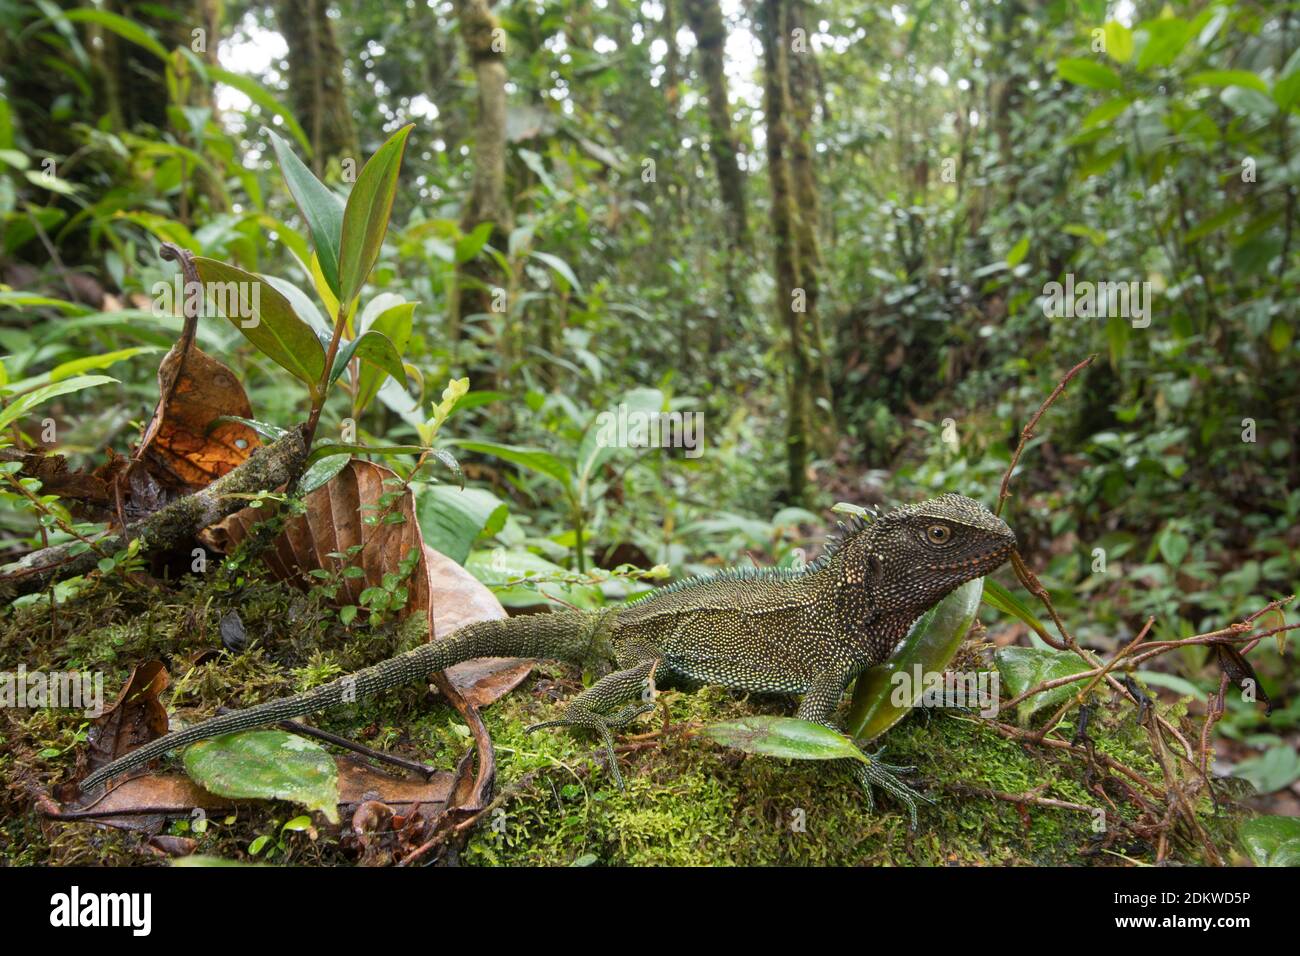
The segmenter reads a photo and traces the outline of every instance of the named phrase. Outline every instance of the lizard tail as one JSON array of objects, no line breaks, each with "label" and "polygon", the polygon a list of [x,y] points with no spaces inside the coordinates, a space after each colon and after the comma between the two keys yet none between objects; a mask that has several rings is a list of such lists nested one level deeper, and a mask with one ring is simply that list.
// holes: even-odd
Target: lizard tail
[{"label": "lizard tail", "polygon": [[582,663],[590,657],[609,611],[568,611],[478,622],[459,629],[452,634],[303,693],[223,714],[155,739],[88,775],[79,785],[82,792],[93,792],[110,779],[172,751],[205,739],[267,725],[369,698],[390,688],[415,681],[468,659],[491,656],[552,658]]}]

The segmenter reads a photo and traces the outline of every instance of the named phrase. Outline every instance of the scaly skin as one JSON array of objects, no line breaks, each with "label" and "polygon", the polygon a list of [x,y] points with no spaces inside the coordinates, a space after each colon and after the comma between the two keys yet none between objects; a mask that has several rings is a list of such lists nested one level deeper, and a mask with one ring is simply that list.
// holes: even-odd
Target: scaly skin
[{"label": "scaly skin", "polygon": [[[796,716],[828,726],[845,689],[862,671],[885,660],[921,614],[962,583],[992,571],[1007,559],[1016,542],[1010,527],[970,498],[950,493],[882,516],[868,523],[855,518],[818,561],[801,570],[739,569],[680,582],[620,608],[535,615],[475,623],[441,639],[301,694],[215,717],[148,743],[82,780],[84,792],[170,751],[204,739],[261,726],[368,698],[389,688],[415,681],[467,659],[489,656],[550,658],[612,670],[568,703],[561,718],[531,727],[588,727],[602,738],[616,782],[622,787],[610,733],[651,709],[655,685],[718,684],[740,690],[803,696]],[[908,808],[915,826],[915,794],[894,775],[906,769],[874,761],[851,764],[870,801],[873,784],[897,796]]]}]

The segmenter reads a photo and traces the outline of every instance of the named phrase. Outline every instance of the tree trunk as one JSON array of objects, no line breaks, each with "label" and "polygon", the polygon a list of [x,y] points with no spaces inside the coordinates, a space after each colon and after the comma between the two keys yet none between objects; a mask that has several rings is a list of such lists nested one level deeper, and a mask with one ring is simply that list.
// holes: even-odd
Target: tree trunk
[{"label": "tree trunk", "polygon": [[793,186],[790,156],[792,145],[788,117],[790,112],[789,67],[784,26],[784,0],[763,0],[761,33],[764,52],[764,109],[767,125],[767,152],[772,200],[771,219],[774,253],[775,296],[778,314],[782,316],[788,331],[790,353],[787,374],[788,385],[787,467],[788,497],[793,504],[805,498],[809,443],[809,406],[808,395],[810,364],[805,342],[806,316],[796,308],[796,298],[805,292],[801,286],[798,242],[795,232]]},{"label": "tree trunk", "polygon": [[[506,138],[506,96],[505,35],[486,0],[457,0],[457,14],[466,50],[476,75],[478,95],[473,152],[473,170],[470,196],[464,207],[461,219],[461,228],[466,234],[485,221],[493,224],[492,243],[499,248],[505,248],[513,224],[505,189]],[[458,268],[458,301],[451,310],[451,323],[448,332],[453,348],[460,336],[460,315],[489,312],[492,302],[491,275],[485,258],[477,257]]]},{"label": "tree trunk", "polygon": [[360,160],[360,151],[346,95],[343,73],[343,56],[329,16],[326,0],[277,0],[276,10],[279,26],[288,47],[288,83],[291,108],[312,143],[313,153],[311,165],[318,177],[324,174],[330,160],[339,157]]},{"label": "tree trunk", "polygon": [[748,245],[748,230],[742,174],[739,168],[737,140],[732,129],[724,68],[724,49],[727,36],[718,0],[685,0],[685,14],[697,42],[700,72],[705,82],[710,128],[710,147],[718,177],[720,194],[729,214],[728,233],[734,247],[742,248]]},{"label": "tree trunk", "polygon": [[[830,380],[830,354],[824,333],[820,309],[819,273],[822,263],[819,241],[820,207],[813,163],[812,138],[812,122],[815,98],[816,64],[810,38],[805,0],[793,0],[786,13],[795,15],[782,32],[784,37],[792,37],[792,27],[803,27],[802,50],[794,52],[790,65],[789,83],[793,125],[793,137],[790,156],[793,183],[796,197],[795,225],[801,283],[806,292],[806,333],[810,352],[813,396],[828,409],[833,408]],[[834,414],[823,411],[815,416],[819,450],[828,454],[834,442]]]}]

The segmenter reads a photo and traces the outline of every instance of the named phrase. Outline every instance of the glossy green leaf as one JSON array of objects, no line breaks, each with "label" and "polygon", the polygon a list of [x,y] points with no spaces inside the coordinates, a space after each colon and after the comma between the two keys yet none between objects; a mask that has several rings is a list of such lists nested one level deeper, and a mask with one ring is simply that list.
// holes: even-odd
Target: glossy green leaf
[{"label": "glossy green leaf", "polygon": [[[402,302],[385,309],[372,319],[367,321],[363,313],[363,328],[383,334],[391,341],[399,356],[404,354],[410,341],[413,325],[413,315],[416,304]],[[389,373],[379,366],[368,363],[359,370],[354,410],[359,414],[370,404],[378,393]],[[405,376],[393,376],[397,382],[405,382]]]},{"label": "glossy green leaf", "polygon": [[234,415],[222,415],[212,420],[206,429],[209,433],[222,424],[232,422],[242,424],[256,432],[261,437],[273,441],[277,440],[287,434],[288,430],[274,424]]},{"label": "glossy green leaf", "polygon": [[[1047,648],[1030,648],[1012,646],[1001,648],[995,652],[996,667],[1009,697],[1014,697],[1042,682],[1069,676],[1089,669],[1088,664],[1074,653]],[[1023,726],[1041,709],[1056,705],[1078,691],[1081,685],[1076,682],[1050,689],[1026,699],[1017,706],[1017,716]]]},{"label": "glossy green leaf", "polygon": [[703,728],[704,734],[720,744],[748,753],[792,759],[811,760],[854,759],[864,762],[870,762],[851,739],[824,725],[789,717],[757,715],[708,725]]},{"label": "glossy green leaf", "polygon": [[321,272],[330,290],[337,296],[339,292],[339,258],[344,216],[344,202],[322,183],[298,158],[290,145],[275,133],[268,131],[288,188],[308,225]]},{"label": "glossy green leaf", "polygon": [[913,680],[919,666],[921,675],[941,673],[954,657],[977,614],[983,589],[983,577],[962,584],[913,624],[907,636],[884,663],[871,668],[859,677],[854,689],[850,713],[846,726],[852,738],[869,740],[879,737],[902,719],[919,702],[925,687]]},{"label": "glossy green leaf", "polygon": [[325,485],[344,469],[352,457],[351,453],[347,451],[321,457],[306,467],[298,483],[298,490],[305,495]]},{"label": "glossy green leaf", "polygon": [[331,384],[341,376],[351,360],[355,358],[375,366],[390,375],[400,383],[405,385],[405,373],[401,355],[394,343],[380,331],[371,329],[349,342],[338,353],[329,380]]},{"label": "glossy green leaf", "polygon": [[1239,836],[1249,856],[1256,866],[1283,867],[1300,867],[1300,818],[1288,816],[1270,816],[1257,816],[1243,821],[1239,828]]},{"label": "glossy green leaf", "polygon": [[400,129],[381,146],[361,170],[346,203],[343,219],[342,239],[339,251],[338,289],[340,303],[350,304],[358,295],[379,255],[388,224],[407,138],[413,128],[413,123]]},{"label": "glossy green leaf", "polygon": [[193,744],[183,752],[185,772],[197,783],[214,795],[238,799],[275,799],[295,802],[311,810],[320,810],[331,823],[338,823],[338,778],[336,763],[323,748],[311,740],[279,730],[259,730],[221,736]]},{"label": "glossy green leaf", "polygon": [[222,311],[235,327],[266,356],[315,390],[324,369],[325,351],[315,332],[294,310],[285,296],[261,277],[213,259],[195,257],[194,261],[209,302]]}]

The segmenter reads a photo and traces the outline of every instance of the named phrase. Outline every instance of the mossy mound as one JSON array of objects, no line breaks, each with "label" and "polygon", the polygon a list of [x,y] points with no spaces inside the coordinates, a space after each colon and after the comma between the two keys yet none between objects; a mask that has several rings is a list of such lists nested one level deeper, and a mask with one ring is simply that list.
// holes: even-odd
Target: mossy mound
[{"label": "mossy mound", "polygon": [[[922,807],[918,831],[909,830],[906,813],[885,798],[872,813],[844,771],[836,765],[752,757],[724,749],[696,732],[706,723],[754,713],[789,713],[789,704],[712,689],[660,694],[661,708],[619,739],[627,790],[619,792],[593,753],[593,740],[557,730],[526,734],[527,725],[556,716],[559,701],[581,689],[581,674],[560,664],[544,663],[523,685],[484,713],[497,748],[499,804],[474,831],[457,859],[470,865],[765,865],[1119,864],[1153,860],[1153,848],[1125,831],[1108,840],[1088,811],[1008,802],[989,795],[1028,793],[1090,807],[1101,801],[1084,786],[1085,768],[1077,758],[1004,739],[960,712],[917,713],[886,736],[885,760],[918,767],[914,782],[938,802]],[[420,625],[341,626],[323,599],[256,577],[220,573],[159,590],[96,584],[57,610],[34,607],[7,612],[0,624],[0,660],[5,668],[103,670],[106,703],[110,704],[135,665],[160,657],[168,664],[172,682],[163,700],[188,720],[312,686],[389,655],[420,638]],[[88,720],[77,711],[0,711],[5,742],[0,757],[0,860],[13,864],[136,864],[160,861],[141,835],[42,818],[31,794],[74,778]],[[471,744],[455,712],[421,686],[314,718],[325,729],[441,767],[451,767]],[[293,864],[353,864],[357,855],[320,819],[316,834],[281,830],[285,821],[302,813],[293,805],[267,802],[215,821],[199,835],[180,819],[163,832],[195,838],[198,853],[248,861],[254,841],[267,836],[256,859]],[[1160,776],[1132,710],[1118,705],[1095,713],[1089,729],[1098,749],[1154,780]],[[1201,822],[1221,848],[1232,846],[1235,818],[1203,801]],[[240,652],[205,653],[222,649],[220,620],[236,610],[250,644]],[[1116,787],[1108,811],[1133,820],[1136,810]],[[1195,847],[1175,845],[1179,862],[1200,862]]]}]

